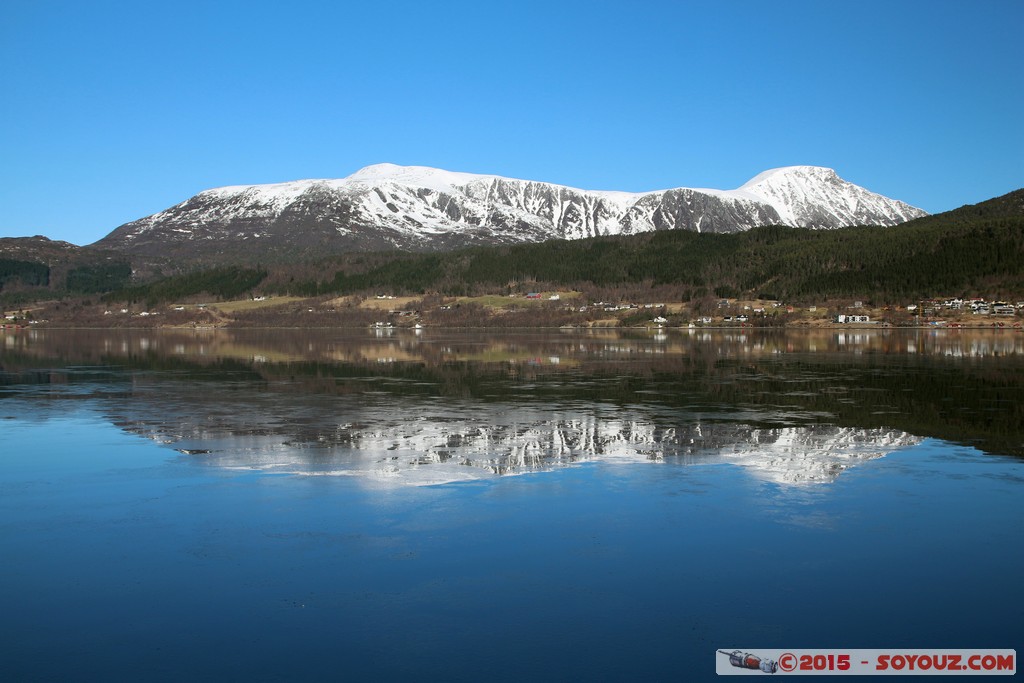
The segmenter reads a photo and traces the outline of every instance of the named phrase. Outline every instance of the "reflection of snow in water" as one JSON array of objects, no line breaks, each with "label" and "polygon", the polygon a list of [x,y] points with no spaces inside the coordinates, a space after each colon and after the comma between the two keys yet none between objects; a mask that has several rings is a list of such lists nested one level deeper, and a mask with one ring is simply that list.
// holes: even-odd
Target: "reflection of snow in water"
[{"label": "reflection of snow in water", "polygon": [[[535,407],[506,404],[468,404],[431,410],[424,406],[361,406],[357,420],[329,423],[330,415],[305,416],[294,422],[222,415],[213,420],[177,420],[173,434],[164,428],[165,421],[152,422],[139,415],[120,426],[188,452],[193,461],[217,467],[311,476],[357,476],[371,482],[400,485],[424,485],[553,470],[584,462],[697,464],[728,463],[742,466],[757,478],[782,484],[799,485],[832,482],[848,468],[921,441],[916,437],[898,430],[849,428],[826,425],[757,428],[746,424],[693,422],[668,427],[641,409],[613,410],[597,406],[545,412]],[[419,415],[408,420],[396,420],[395,414]]]},{"label": "reflection of snow in water", "polygon": [[806,428],[788,428],[751,431],[751,442],[745,443],[740,442],[719,450],[717,458],[746,467],[756,478],[781,484],[811,484],[832,482],[844,471],[865,461],[881,457],[895,450],[919,443],[920,438],[898,430],[845,428],[825,426]]}]

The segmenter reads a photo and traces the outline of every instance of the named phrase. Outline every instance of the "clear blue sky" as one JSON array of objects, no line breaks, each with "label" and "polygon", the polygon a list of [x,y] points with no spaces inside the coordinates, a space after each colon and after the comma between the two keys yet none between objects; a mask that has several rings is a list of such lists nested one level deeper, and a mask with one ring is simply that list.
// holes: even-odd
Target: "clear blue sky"
[{"label": "clear blue sky", "polygon": [[97,240],[122,223],[162,210],[210,187],[315,178],[339,178],[375,162],[411,164],[548,181],[582,188],[638,191],[683,186],[731,189],[765,169],[798,163],[832,167],[845,179],[936,213],[1024,187],[1024,0],[603,2],[426,2],[52,2],[4,2],[0,18],[0,237],[40,234],[81,244]]}]

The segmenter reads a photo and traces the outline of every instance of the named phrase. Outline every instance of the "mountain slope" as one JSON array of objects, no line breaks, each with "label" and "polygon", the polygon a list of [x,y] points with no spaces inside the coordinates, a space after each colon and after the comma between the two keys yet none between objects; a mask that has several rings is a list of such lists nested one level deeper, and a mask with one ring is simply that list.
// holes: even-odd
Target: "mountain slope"
[{"label": "mountain slope", "polygon": [[701,234],[681,229],[568,241],[552,241],[463,250],[441,255],[393,253],[370,256],[351,254],[326,261],[303,282],[281,283],[289,292],[301,294],[434,291],[447,294],[508,292],[509,283],[528,283],[533,288],[628,287],[639,284],[674,287],[672,298],[697,299],[712,294],[720,298],[747,294],[772,299],[822,301],[838,297],[875,300],[886,303],[948,295],[1009,297],[1016,301],[1024,287],[1024,204],[1013,199],[1020,192],[950,212],[916,219],[895,230],[877,226],[858,226],[836,231],[767,226],[732,234]]},{"label": "mountain slope", "polygon": [[505,244],[678,229],[719,233],[736,232],[771,223],[828,230],[858,224],[895,225],[926,213],[842,180],[830,169],[807,166],[786,167],[762,173],[738,189],[730,191],[680,188],[644,193],[588,191],[553,184],[429,168],[377,164],[338,180],[304,180],[270,185],[236,186],[208,190],[154,215],[121,226],[92,246],[111,248],[142,256],[187,257],[219,261],[241,251],[248,257],[263,254],[321,254],[325,251],[401,249],[421,251],[443,250],[478,244]]}]

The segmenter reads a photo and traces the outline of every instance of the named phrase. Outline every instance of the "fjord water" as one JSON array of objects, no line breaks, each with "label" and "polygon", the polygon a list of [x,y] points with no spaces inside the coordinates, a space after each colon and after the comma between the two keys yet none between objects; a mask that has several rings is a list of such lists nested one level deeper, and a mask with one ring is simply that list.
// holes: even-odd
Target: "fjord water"
[{"label": "fjord water", "polygon": [[717,648],[1012,648],[1021,645],[1024,553],[1024,339],[1019,332],[892,330],[758,334],[735,331],[481,333],[426,331],[21,331],[0,335],[0,579],[1,680],[298,680],[327,677],[349,680],[684,680],[712,676]]}]

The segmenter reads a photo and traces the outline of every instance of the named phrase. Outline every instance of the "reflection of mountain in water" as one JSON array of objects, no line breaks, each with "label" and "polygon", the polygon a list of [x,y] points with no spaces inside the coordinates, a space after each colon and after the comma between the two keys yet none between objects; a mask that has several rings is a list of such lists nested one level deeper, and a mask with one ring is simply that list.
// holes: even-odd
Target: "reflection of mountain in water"
[{"label": "reflection of mountain in water", "polygon": [[[210,461],[238,452],[261,461],[255,465],[297,469],[380,472],[412,477],[412,463],[424,460],[421,470],[456,478],[543,469],[583,460],[614,458],[753,462],[755,457],[781,481],[828,480],[825,472],[899,445],[910,433],[957,442],[995,454],[1024,456],[1024,338],[1016,333],[893,330],[778,333],[687,331],[651,335],[637,331],[486,333],[429,330],[380,339],[363,330],[145,331],[79,331],[35,330],[0,336],[0,399],[61,395],[104,400],[102,408],[115,423],[187,449],[211,449]],[[810,461],[827,452],[843,453],[812,478]]]},{"label": "reflection of mountain in water", "polygon": [[245,415],[146,415],[147,410],[134,410],[131,419],[116,420],[123,428],[173,446],[197,461],[211,466],[305,475],[359,476],[395,484],[430,484],[551,470],[588,461],[610,463],[738,464],[762,480],[791,485],[829,483],[850,467],[921,440],[899,430],[847,428],[825,425],[760,428],[734,423],[689,423],[666,425],[663,419],[640,408],[627,409],[590,405],[546,411],[522,404],[434,403],[371,404],[340,401],[335,404],[338,414],[306,409],[286,416],[249,412]]},{"label": "reflection of mountain in water", "polygon": [[846,428],[823,426],[751,430],[749,443],[737,442],[723,447],[716,453],[719,459],[747,467],[758,478],[782,484],[803,484],[826,483],[833,481],[845,470],[862,462],[883,456],[894,450],[919,443],[920,438],[898,430]]}]

